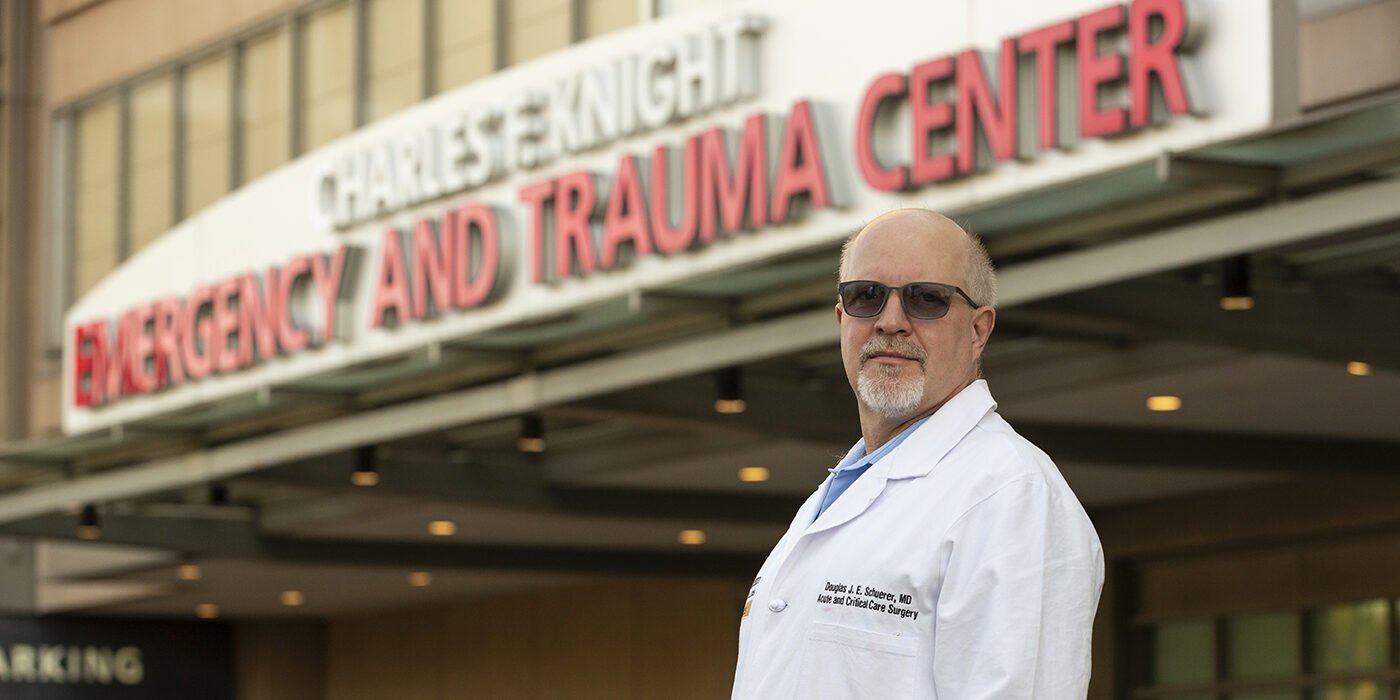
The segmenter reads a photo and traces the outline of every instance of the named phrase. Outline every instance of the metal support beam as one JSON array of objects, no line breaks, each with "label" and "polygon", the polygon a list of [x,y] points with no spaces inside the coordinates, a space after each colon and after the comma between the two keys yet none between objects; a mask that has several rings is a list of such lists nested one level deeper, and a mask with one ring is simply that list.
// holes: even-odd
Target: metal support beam
[{"label": "metal support beam", "polygon": [[1208,183],[1213,184],[1237,184],[1270,191],[1280,186],[1282,179],[1282,169],[1277,167],[1248,165],[1170,153],[1164,153],[1157,158],[1157,174],[1160,181],[1184,184]]},{"label": "metal support beam", "polygon": [[[234,519],[173,519],[155,517],[111,515],[103,517],[101,542],[179,551],[189,555],[316,564],[387,566],[410,568],[540,571],[617,574],[622,573],[697,576],[750,576],[762,563],[763,553],[607,548],[588,548],[395,541],[369,542],[346,540],[297,538],[260,535],[254,522]],[[47,515],[1,526],[0,533],[52,539],[75,539],[75,518],[64,515]]]},{"label": "metal support beam", "polygon": [[1382,181],[1181,226],[1151,235],[1005,268],[999,275],[1001,306],[1011,306],[1245,253],[1258,251],[1400,219],[1394,203],[1400,200],[1400,177]]},{"label": "metal support beam", "polygon": [[[574,515],[648,519],[680,518],[701,521],[719,521],[787,525],[805,497],[779,494],[742,494],[731,492],[685,491],[571,486],[543,481],[538,470],[528,474],[513,470],[484,471],[479,464],[461,465],[432,462],[400,465],[384,464],[379,468],[379,482],[372,492],[377,495],[406,496],[433,502],[468,503]],[[323,459],[266,471],[258,475],[259,482],[271,482],[358,495],[366,494],[365,489],[349,484],[350,462],[344,459]]]}]

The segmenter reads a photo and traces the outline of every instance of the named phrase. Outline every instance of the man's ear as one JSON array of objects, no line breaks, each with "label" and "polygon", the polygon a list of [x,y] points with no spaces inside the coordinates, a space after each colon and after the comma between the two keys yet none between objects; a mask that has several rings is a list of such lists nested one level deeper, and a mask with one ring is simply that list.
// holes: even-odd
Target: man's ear
[{"label": "man's ear", "polygon": [[841,323],[844,314],[842,306],[839,300],[835,305],[835,314],[838,325]]},{"label": "man's ear", "polygon": [[989,306],[975,308],[972,322],[974,333],[973,342],[979,356],[983,351],[995,324],[995,309]]}]

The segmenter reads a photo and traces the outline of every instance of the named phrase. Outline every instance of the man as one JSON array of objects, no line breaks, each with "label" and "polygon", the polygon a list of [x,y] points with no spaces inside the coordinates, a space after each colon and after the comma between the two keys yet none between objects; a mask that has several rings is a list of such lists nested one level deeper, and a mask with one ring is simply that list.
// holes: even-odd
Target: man
[{"label": "man", "polygon": [[995,279],[983,246],[949,219],[925,210],[899,210],[880,216],[849,240],[843,250],[836,312],[846,375],[857,396],[862,438],[802,508],[761,569],[744,604],[734,696],[735,700],[895,699],[960,700],[1071,700],[1086,697],[1090,666],[1090,633],[1104,574],[1100,544],[1089,519],[1050,459],[1013,430],[997,413],[985,381],[979,379],[979,360],[994,326]]}]

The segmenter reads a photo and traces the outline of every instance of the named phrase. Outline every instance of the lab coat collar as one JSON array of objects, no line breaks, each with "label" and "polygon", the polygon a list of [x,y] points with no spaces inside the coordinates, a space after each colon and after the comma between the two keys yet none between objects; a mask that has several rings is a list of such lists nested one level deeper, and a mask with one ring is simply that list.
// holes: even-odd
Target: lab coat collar
[{"label": "lab coat collar", "polygon": [[996,409],[997,404],[991,395],[985,380],[978,379],[949,400],[923,425],[902,444],[880,462],[891,462],[888,478],[895,479],[911,478],[926,475],[941,461],[943,457],[989,413]]},{"label": "lab coat collar", "polygon": [[[814,521],[806,532],[811,534],[841,525],[864,512],[883,490],[888,480],[925,476],[985,415],[996,407],[984,380],[975,381],[948,401],[900,445],[873,465]],[[821,496],[830,485],[830,477],[799,512],[797,522],[811,518]]]}]

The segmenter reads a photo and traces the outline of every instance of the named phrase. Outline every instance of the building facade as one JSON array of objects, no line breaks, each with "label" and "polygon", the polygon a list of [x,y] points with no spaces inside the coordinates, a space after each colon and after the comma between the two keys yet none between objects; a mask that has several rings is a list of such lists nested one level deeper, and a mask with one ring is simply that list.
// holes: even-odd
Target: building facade
[{"label": "building facade", "polygon": [[839,244],[865,221],[893,207],[927,205],[982,235],[1000,271],[998,322],[982,366],[1003,415],[1054,458],[1096,522],[1110,570],[1096,625],[1092,698],[1367,700],[1400,695],[1400,233],[1400,0],[811,2],[669,0],[18,0],[0,9],[0,558],[0,686],[33,693],[188,692],[170,660],[199,647],[228,698],[709,698],[727,694],[746,584],[800,502],[859,434],[831,315]]}]

